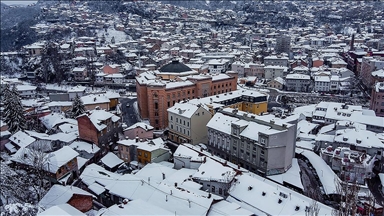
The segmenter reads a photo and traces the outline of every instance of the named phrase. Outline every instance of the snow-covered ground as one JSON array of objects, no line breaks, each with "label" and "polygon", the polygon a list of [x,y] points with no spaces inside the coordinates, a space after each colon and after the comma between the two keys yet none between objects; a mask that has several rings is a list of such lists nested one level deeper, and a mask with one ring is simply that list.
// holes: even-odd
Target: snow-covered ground
[{"label": "snow-covered ground", "polygon": [[115,38],[115,43],[117,43],[125,41],[130,39],[130,36],[125,33],[126,32],[116,30],[112,27],[111,27],[107,29],[107,32],[105,32],[104,28],[103,30],[99,30],[97,31],[97,35],[98,37],[102,37],[104,33],[104,35],[106,40],[106,42],[110,43],[113,37]]}]

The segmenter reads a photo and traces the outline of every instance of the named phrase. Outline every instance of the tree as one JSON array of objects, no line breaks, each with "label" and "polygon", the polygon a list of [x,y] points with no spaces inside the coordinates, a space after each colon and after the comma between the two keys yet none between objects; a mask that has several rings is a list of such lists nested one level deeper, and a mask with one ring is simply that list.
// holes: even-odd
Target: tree
[{"label": "tree", "polygon": [[307,208],[309,209],[306,209],[305,214],[307,216],[318,216],[319,214],[320,208],[317,201],[313,200],[312,201],[311,205]]},{"label": "tree", "polygon": [[22,105],[20,99],[20,97],[16,88],[16,86],[13,86],[12,90],[9,90],[9,86],[6,86],[4,91],[5,101],[5,110],[4,108],[5,116],[5,121],[7,124],[9,128],[8,130],[12,133],[14,133],[20,130],[22,130],[26,129],[26,122]]},{"label": "tree", "polygon": [[339,210],[334,212],[334,215],[341,216],[345,216],[356,215],[357,209],[358,194],[359,188],[356,182],[356,180],[352,181],[352,183],[348,183],[347,181],[341,181],[337,179],[335,179],[336,191],[339,196],[340,196],[339,203]]},{"label": "tree", "polygon": [[27,203],[13,203],[11,204],[6,205],[1,209],[1,213],[0,216],[35,216],[40,211],[38,206]]},{"label": "tree", "polygon": [[78,95],[79,94],[76,94],[75,98],[74,98],[72,106],[71,115],[72,118],[76,118],[78,116],[84,113],[85,111],[85,107],[81,99]]}]

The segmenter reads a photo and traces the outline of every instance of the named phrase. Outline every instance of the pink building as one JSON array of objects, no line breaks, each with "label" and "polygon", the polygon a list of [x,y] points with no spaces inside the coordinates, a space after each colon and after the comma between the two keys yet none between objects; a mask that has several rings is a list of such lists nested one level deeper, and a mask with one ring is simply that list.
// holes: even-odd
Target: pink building
[{"label": "pink building", "polygon": [[134,139],[138,138],[144,140],[149,139],[153,139],[153,132],[154,128],[152,126],[142,122],[139,122],[131,126],[124,130],[124,136],[128,139]]},{"label": "pink building", "polygon": [[371,98],[370,109],[374,110],[377,116],[381,116],[384,117],[384,82],[377,82],[372,90]]}]

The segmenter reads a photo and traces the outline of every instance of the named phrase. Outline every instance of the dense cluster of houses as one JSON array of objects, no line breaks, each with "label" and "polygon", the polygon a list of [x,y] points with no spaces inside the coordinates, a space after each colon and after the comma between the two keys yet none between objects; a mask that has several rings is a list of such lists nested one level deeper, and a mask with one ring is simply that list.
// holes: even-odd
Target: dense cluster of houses
[{"label": "dense cluster of houses", "polygon": [[[113,15],[90,10],[86,2],[58,3],[43,10],[50,19],[33,27],[40,34],[59,29],[90,31],[88,36],[73,35],[70,39],[54,42],[66,60],[62,63],[68,66],[65,74],[74,85],[42,84],[38,86],[15,78],[1,77],[0,88],[7,84],[15,86],[20,95],[26,118],[38,119],[37,123],[44,128],[40,131],[26,130],[10,133],[4,121],[0,121],[0,150],[8,153],[13,167],[34,167],[33,151],[39,149],[47,155],[49,161],[42,167],[48,180],[54,184],[39,202],[44,211],[41,215],[57,214],[84,215],[97,209],[101,215],[145,214],[150,215],[305,215],[319,208],[318,215],[331,215],[335,209],[323,203],[337,200],[340,194],[339,185],[344,183],[357,184],[360,190],[359,197],[363,202],[370,192],[366,181],[378,175],[384,186],[384,157],[384,43],[382,31],[383,22],[360,22],[359,29],[375,29],[351,34],[335,34],[326,26],[292,27],[284,31],[273,28],[269,23],[259,22],[254,25],[235,25],[231,28],[213,29],[213,20],[222,16],[218,11],[190,10],[156,2],[138,4],[152,5],[148,10],[161,15],[154,20],[122,11]],[[359,87],[371,92],[370,108],[344,103],[325,102],[299,107],[290,112],[283,111],[280,115],[267,112],[268,93],[259,89],[243,87],[261,85],[275,90],[297,92],[342,93],[347,94]],[[123,127],[120,93],[97,87],[108,86],[124,89],[128,85],[137,89],[137,112],[144,121]],[[308,196],[308,183],[301,178],[303,168],[300,161],[306,161],[318,187],[321,203]],[[40,58],[49,42],[40,41],[24,47],[26,57],[31,60]],[[85,112],[75,118],[68,116],[77,95],[85,106]],[[27,79],[36,79],[36,70],[27,73]],[[228,9],[227,13],[242,20],[243,16]],[[110,61],[121,57],[124,63]],[[334,20],[338,15],[328,15]],[[377,205],[378,212],[383,207]]]}]

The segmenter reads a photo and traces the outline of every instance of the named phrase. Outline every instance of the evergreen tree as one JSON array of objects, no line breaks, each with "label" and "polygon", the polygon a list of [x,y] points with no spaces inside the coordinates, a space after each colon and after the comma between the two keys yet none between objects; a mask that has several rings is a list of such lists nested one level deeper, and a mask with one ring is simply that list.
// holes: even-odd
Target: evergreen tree
[{"label": "evergreen tree", "polygon": [[71,113],[72,118],[75,118],[80,115],[84,113],[85,111],[85,107],[83,103],[78,95],[77,93],[73,101]]},{"label": "evergreen tree", "polygon": [[7,124],[9,128],[8,130],[12,133],[14,133],[20,130],[24,130],[26,127],[26,122],[22,105],[20,99],[20,97],[16,88],[16,86],[13,86],[12,90],[9,90],[9,86],[7,87],[6,87],[4,91],[5,95],[5,110],[4,108],[5,116],[5,121]]}]

